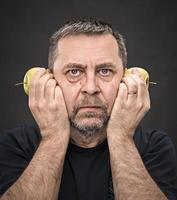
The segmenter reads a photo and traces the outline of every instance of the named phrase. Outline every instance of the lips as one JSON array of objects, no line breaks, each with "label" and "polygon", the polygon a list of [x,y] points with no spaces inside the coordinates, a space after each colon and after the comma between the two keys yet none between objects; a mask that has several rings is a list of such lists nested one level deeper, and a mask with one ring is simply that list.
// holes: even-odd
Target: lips
[{"label": "lips", "polygon": [[96,106],[91,105],[87,106],[83,106],[79,107],[79,110],[83,110],[87,112],[94,112],[99,109],[101,109],[101,107],[100,106]]},{"label": "lips", "polygon": [[79,108],[102,108],[99,106],[95,106],[91,105],[93,106],[82,106]]},{"label": "lips", "polygon": [[98,106],[88,105],[86,106],[82,106],[78,108],[80,109],[100,109],[102,107]]}]

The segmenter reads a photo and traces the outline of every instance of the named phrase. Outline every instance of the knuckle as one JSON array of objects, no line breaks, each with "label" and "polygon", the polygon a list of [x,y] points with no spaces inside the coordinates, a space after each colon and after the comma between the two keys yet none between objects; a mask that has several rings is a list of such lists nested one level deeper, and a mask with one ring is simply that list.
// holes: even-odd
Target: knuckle
[{"label": "knuckle", "polygon": [[146,105],[146,109],[149,110],[151,107],[150,103],[149,103]]},{"label": "knuckle", "polygon": [[49,78],[51,79],[53,76],[54,75],[50,73],[46,73],[45,76],[46,79],[50,79]]},{"label": "knuckle", "polygon": [[144,106],[144,110],[147,112],[150,108],[150,103],[145,103]]},{"label": "knuckle", "polygon": [[39,79],[37,83],[39,85],[37,86],[41,86],[40,87],[44,85],[45,80],[41,78],[42,79]]},{"label": "knuckle", "polygon": [[56,81],[53,79],[49,79],[46,86],[49,87],[53,87],[55,85]]},{"label": "knuckle", "polygon": [[140,87],[145,88],[146,86],[146,84],[144,80],[140,79],[139,83]]},{"label": "knuckle", "polygon": [[57,104],[54,102],[50,102],[48,105],[51,110],[56,110],[57,108]]},{"label": "knuckle", "polygon": [[144,103],[142,102],[141,101],[138,105],[138,106],[140,110],[144,108]]},{"label": "knuckle", "polygon": [[134,81],[130,81],[129,84],[129,88],[132,90],[136,89],[135,90],[137,89],[137,85]]},{"label": "knuckle", "polygon": [[38,106],[39,110],[42,110],[46,108],[45,102],[44,101],[39,101],[41,102],[38,102],[37,108]]},{"label": "knuckle", "polygon": [[144,103],[140,103],[139,106],[140,109],[143,109],[144,107]]},{"label": "knuckle", "polygon": [[36,103],[34,101],[30,101],[29,100],[28,105],[31,110],[34,110],[36,107]]}]

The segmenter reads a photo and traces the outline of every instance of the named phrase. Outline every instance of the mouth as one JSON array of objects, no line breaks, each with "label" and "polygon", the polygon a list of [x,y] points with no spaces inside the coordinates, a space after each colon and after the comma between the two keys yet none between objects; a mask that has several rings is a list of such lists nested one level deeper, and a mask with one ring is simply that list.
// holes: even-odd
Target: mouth
[{"label": "mouth", "polygon": [[84,106],[79,107],[81,108],[102,108],[99,106],[91,105],[88,105]]},{"label": "mouth", "polygon": [[78,109],[81,110],[94,111],[102,108],[99,106],[83,106]]}]

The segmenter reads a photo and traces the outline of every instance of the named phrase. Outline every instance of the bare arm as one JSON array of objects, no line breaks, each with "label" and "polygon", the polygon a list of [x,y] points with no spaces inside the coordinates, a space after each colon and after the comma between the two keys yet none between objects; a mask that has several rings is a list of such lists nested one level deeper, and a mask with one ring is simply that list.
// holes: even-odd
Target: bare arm
[{"label": "bare arm", "polygon": [[22,199],[31,200],[35,199],[42,200],[51,200],[58,199],[58,194],[62,173],[62,171],[67,145],[64,145],[62,140],[58,138],[53,138],[46,141],[42,141],[39,146],[33,158],[23,173],[20,177],[7,191],[1,198],[3,200],[17,200]]},{"label": "bare arm", "polygon": [[133,138],[134,132],[137,126],[146,113],[150,107],[150,102],[148,89],[146,85],[140,77],[134,74],[129,77],[125,77],[120,85],[118,95],[114,105],[108,125],[107,131],[107,135],[110,154],[110,158],[114,191],[115,197],[116,200],[135,200],[150,200],[148,199],[157,200],[163,200],[167,199],[160,189],[153,180],[146,169],[138,152],[134,143]]},{"label": "bare arm", "polygon": [[123,138],[121,139],[120,137],[116,138],[114,136],[114,139],[110,139],[108,143],[109,144],[110,156],[111,165],[113,181],[114,193],[116,198],[114,199],[119,200],[125,199],[130,200],[134,199],[139,200],[150,200],[148,199],[157,200],[163,200],[167,199],[163,193],[161,192],[159,188],[148,173],[144,165],[136,147],[133,140]]},{"label": "bare arm", "polygon": [[1,199],[4,200],[17,200],[21,199],[30,200],[53,200],[58,199],[58,194],[60,186],[61,179],[64,160],[68,144],[70,133],[68,117],[62,92],[60,88],[54,79],[52,74],[48,73],[45,69],[40,69],[35,75],[31,82],[30,86],[29,95],[29,106],[32,113],[40,129],[41,135],[42,137],[41,142],[31,161],[28,166],[23,173],[19,178],[6,192]]}]

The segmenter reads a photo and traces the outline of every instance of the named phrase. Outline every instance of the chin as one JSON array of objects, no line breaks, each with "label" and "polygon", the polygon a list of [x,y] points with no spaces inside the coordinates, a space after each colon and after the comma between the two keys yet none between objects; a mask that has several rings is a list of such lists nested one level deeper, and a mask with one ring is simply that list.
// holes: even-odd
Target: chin
[{"label": "chin", "polygon": [[86,136],[86,134],[91,132],[94,133],[99,131],[105,128],[107,124],[107,121],[103,120],[105,119],[91,118],[85,118],[83,119],[82,119],[71,121],[71,126],[83,134],[83,132]]},{"label": "chin", "polygon": [[93,133],[100,132],[100,130],[103,130],[107,125],[107,124],[109,117],[106,111],[107,110],[100,110],[97,112],[86,112],[81,111],[75,114],[71,115],[70,120],[71,127],[72,127],[78,131],[76,132],[79,132],[85,135],[87,134],[85,133],[91,132]]}]

